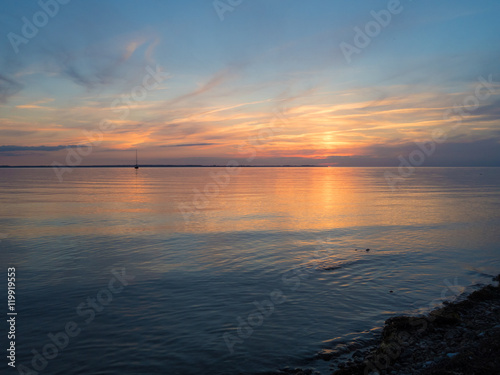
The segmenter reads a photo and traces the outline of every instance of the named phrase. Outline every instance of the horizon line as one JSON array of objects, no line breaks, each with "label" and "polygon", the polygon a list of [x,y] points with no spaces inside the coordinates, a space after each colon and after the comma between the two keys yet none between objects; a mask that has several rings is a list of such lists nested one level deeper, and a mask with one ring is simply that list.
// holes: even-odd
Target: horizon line
[{"label": "horizon line", "polygon": [[[347,166],[339,165],[317,165],[303,164],[293,165],[289,164],[281,165],[243,165],[231,166],[232,167],[260,168],[265,167],[274,167],[272,168],[280,167],[323,168],[399,168],[399,166],[391,165],[381,165],[377,166],[369,165]],[[214,164],[210,165],[192,164],[174,165],[176,164],[146,164],[144,165],[139,165],[140,168],[190,168],[194,167],[213,168],[223,168],[228,166],[226,165],[220,165]],[[414,168],[499,168],[500,165],[434,165],[428,166],[422,165],[424,166],[414,166]],[[89,165],[67,166],[62,167],[75,168],[134,168],[135,164],[117,165]],[[4,169],[11,168],[57,168],[61,166],[43,165],[22,165],[18,166],[4,165],[0,165],[0,168]]]}]

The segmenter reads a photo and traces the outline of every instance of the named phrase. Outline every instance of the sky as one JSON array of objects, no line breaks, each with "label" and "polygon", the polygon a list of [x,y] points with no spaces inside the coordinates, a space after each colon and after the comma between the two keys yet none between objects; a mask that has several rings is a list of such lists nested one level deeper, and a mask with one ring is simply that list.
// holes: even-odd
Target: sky
[{"label": "sky", "polygon": [[0,165],[133,165],[137,148],[141,164],[185,164],[222,165],[234,161],[248,165],[395,166],[407,163],[417,166],[500,166],[500,24],[497,19],[500,9],[499,0],[391,0],[387,1],[207,0],[166,1],[98,0],[3,1],[0,22]]}]

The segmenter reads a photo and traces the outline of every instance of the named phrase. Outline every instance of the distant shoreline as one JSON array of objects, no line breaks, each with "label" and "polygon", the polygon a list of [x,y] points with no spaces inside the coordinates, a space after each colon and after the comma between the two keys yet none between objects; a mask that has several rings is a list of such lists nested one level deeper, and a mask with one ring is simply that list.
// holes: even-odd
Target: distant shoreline
[{"label": "distant shoreline", "polygon": [[[211,168],[226,168],[228,165],[139,165],[140,168],[177,168],[181,167],[186,168],[198,167]],[[238,165],[238,167],[249,167],[253,168],[270,167],[303,167],[326,168],[330,166],[306,165]],[[134,168],[135,165],[90,165],[88,166],[72,166],[69,168]],[[43,165],[35,166],[16,166],[0,165],[0,168],[55,168],[52,166],[47,166]]]},{"label": "distant shoreline", "polygon": [[[398,166],[339,166],[331,165],[333,166],[315,165],[238,165],[238,167],[251,168],[398,168]],[[140,168],[217,168],[224,168],[228,165],[192,165],[139,165]],[[135,165],[93,165],[83,166],[72,166],[69,168],[134,168]],[[413,168],[500,168],[500,166],[419,166]],[[46,165],[24,166],[18,166],[0,165],[0,169],[31,168],[54,168],[54,166]]]}]

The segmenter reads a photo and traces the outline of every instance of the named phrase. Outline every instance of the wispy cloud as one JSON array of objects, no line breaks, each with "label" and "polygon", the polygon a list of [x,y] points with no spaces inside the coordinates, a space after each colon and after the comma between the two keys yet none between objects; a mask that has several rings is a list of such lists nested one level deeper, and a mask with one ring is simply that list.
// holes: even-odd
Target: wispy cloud
[{"label": "wispy cloud", "polygon": [[8,77],[4,75],[0,74],[0,102],[1,102],[5,103],[9,97],[10,97],[18,93],[23,87],[23,85],[15,80]]},{"label": "wispy cloud", "polygon": [[54,99],[42,99],[44,100],[40,100],[33,102],[27,104],[17,105],[14,107],[21,109],[37,109],[48,110],[52,110],[55,109],[50,107],[39,105],[41,104],[45,104],[54,101]]},{"label": "wispy cloud", "polygon": [[205,83],[198,88],[186,94],[180,96],[172,100],[169,104],[175,104],[186,101],[190,99],[201,95],[209,92],[220,86],[224,83],[228,81],[236,76],[238,71],[242,68],[242,65],[231,65],[216,73]]},{"label": "wispy cloud", "polygon": [[[152,39],[144,36],[132,36],[131,39],[118,39],[94,44],[85,50],[75,50],[61,44],[43,48],[40,55],[46,62],[47,71],[69,79],[76,84],[91,90],[103,86],[108,86],[117,82],[131,80],[144,75],[144,67],[151,63],[152,55],[158,42],[156,38]],[[136,51],[144,46],[146,47],[146,52],[140,56],[136,56]],[[137,57],[132,61],[133,56]]]},{"label": "wispy cloud", "polygon": [[216,145],[216,143],[187,143],[183,144],[179,144],[167,145],[163,145],[160,147],[190,147],[203,146],[207,146]]},{"label": "wispy cloud", "polygon": [[43,152],[57,151],[70,147],[78,147],[78,145],[69,145],[63,146],[65,145],[51,146],[28,146],[6,145],[2,145],[4,146],[0,146],[0,152],[7,152],[30,151],[45,151]]}]

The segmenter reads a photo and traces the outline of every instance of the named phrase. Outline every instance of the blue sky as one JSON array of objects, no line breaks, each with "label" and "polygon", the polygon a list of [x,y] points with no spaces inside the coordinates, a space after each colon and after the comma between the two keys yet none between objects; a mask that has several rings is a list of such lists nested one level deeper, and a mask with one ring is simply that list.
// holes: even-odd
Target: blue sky
[{"label": "blue sky", "polygon": [[[432,142],[435,130],[445,131],[446,138],[426,160],[424,165],[500,165],[498,141],[500,134],[499,88],[500,26],[496,19],[500,9],[498,1],[368,1],[231,1],[226,0],[158,1],[71,1],[64,3],[43,0],[55,14],[31,37],[13,47],[12,38],[23,37],[23,17],[30,21],[43,8],[37,1],[5,2],[0,17],[0,165],[47,165],[65,162],[69,149],[90,144],[92,152],[82,158],[81,165],[129,163],[131,151],[139,148],[144,163],[179,164],[189,163],[212,164],[234,159],[246,160],[242,148],[252,147],[256,156],[244,164],[397,165],[399,155],[408,156],[419,142]],[[390,19],[361,49],[355,46],[356,27],[363,31],[374,20],[373,13],[390,14]],[[147,90],[140,88],[151,69],[165,72],[159,85]],[[479,77],[491,81],[478,103],[464,104],[480,84]],[[341,47],[344,42],[359,50],[347,59]],[[214,5],[230,8],[220,17]],[[104,130],[98,126],[105,120],[114,125]],[[145,95],[138,100],[130,97],[134,91]],[[280,131],[268,131],[276,126],[278,116]],[[394,14],[387,11],[391,6],[400,10]],[[37,21],[44,23],[43,13]]]}]

